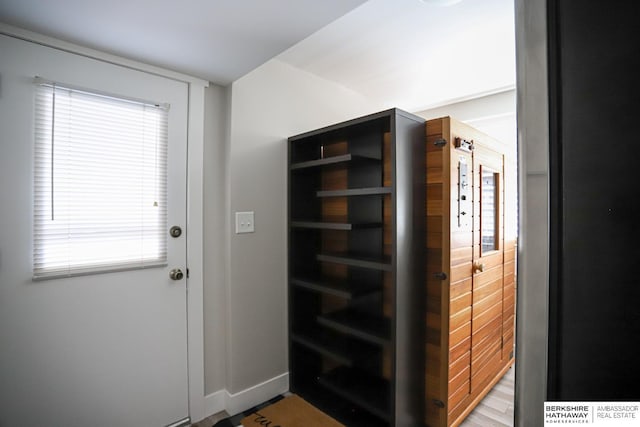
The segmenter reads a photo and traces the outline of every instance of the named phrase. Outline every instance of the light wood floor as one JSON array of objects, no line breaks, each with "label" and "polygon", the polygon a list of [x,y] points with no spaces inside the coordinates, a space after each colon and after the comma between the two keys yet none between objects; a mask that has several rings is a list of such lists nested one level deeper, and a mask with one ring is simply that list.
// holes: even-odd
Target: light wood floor
[{"label": "light wood floor", "polygon": [[[514,423],[514,398],[515,376],[515,367],[512,367],[496,385],[476,408],[474,409],[459,427],[513,427]],[[225,411],[211,416],[191,426],[195,427],[212,427],[218,420],[228,417]]]},{"label": "light wood floor", "polygon": [[462,423],[459,427],[514,427],[514,398],[515,376],[515,366],[512,366],[504,376]]}]

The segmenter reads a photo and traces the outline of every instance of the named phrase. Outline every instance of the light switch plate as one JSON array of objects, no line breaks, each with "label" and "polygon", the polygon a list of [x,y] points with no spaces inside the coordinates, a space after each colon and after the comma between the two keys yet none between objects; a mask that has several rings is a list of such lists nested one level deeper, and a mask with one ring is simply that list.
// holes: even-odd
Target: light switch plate
[{"label": "light switch plate", "polygon": [[254,214],[253,210],[248,212],[236,212],[236,234],[247,233],[252,233],[255,231],[254,220]]}]

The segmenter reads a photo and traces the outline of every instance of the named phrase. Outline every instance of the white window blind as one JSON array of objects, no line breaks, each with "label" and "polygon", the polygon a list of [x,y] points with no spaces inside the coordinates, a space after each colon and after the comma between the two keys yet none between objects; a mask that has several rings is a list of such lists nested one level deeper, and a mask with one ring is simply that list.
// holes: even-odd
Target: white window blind
[{"label": "white window blind", "polygon": [[34,194],[34,245],[33,262],[34,278],[56,277],[152,266],[165,264],[167,255],[167,108],[152,104],[122,99],[37,81],[36,88]]}]

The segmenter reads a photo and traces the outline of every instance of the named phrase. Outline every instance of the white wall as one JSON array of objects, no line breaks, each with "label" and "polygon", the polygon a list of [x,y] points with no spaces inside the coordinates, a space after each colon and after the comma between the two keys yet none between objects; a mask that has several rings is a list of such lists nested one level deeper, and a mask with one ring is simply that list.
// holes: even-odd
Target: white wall
[{"label": "white wall", "polygon": [[228,149],[229,89],[211,84],[205,91],[205,112],[203,173],[204,177],[203,189],[204,221],[204,291],[203,299],[205,394],[208,395],[226,388],[225,366],[226,350],[226,289],[225,284],[228,259],[227,252],[227,231],[228,165]]},{"label": "white wall", "polygon": [[[285,387],[288,369],[287,316],[287,137],[379,110],[360,95],[276,60],[272,60],[232,84],[231,100],[230,151],[228,166],[230,203],[228,213],[232,219],[236,211],[254,211],[256,232],[251,234],[235,234],[233,224],[229,224],[229,268],[227,280],[227,389],[233,397],[240,395],[244,390],[263,382],[273,380],[273,388]],[[244,403],[261,398],[257,395]]]},{"label": "white wall", "polygon": [[470,125],[484,133],[493,137],[506,146],[511,159],[516,159],[516,140],[517,136],[516,123],[516,90],[512,89],[507,91],[440,106],[414,113],[427,119],[449,116]]}]

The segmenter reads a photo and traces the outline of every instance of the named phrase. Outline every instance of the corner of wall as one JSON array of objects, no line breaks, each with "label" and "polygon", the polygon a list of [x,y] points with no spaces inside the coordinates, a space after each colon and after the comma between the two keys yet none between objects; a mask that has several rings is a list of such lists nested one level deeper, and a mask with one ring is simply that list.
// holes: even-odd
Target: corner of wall
[{"label": "corner of wall", "polygon": [[221,401],[216,396],[220,391],[225,389],[227,382],[227,316],[226,307],[228,272],[228,193],[229,120],[230,110],[228,103],[230,88],[211,84],[205,91],[205,119],[203,161],[204,165],[204,281],[204,326],[205,390],[205,405],[207,412],[213,409],[221,410],[225,407],[215,403]]}]

